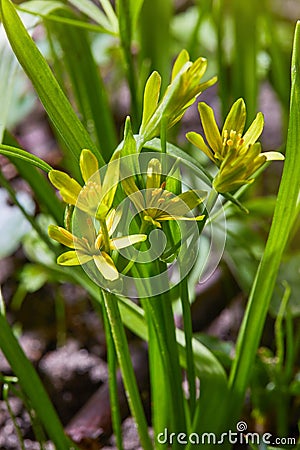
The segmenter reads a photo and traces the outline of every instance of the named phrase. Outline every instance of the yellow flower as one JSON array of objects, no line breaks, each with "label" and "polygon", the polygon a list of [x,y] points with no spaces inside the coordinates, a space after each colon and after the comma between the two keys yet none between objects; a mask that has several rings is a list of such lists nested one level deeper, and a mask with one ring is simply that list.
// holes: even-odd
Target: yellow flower
[{"label": "yellow flower", "polygon": [[138,134],[142,137],[142,141],[145,142],[159,135],[162,120],[165,120],[167,128],[171,127],[179,121],[188,107],[192,105],[198,95],[204,90],[216,82],[216,77],[202,83],[200,81],[205,73],[207,66],[207,59],[199,57],[195,62],[190,62],[187,50],[182,50],[178,56],[174,64],[171,77],[171,82],[161,100],[159,101],[161,85],[161,78],[158,72],[153,72],[147,81],[144,92],[143,111],[142,123]]},{"label": "yellow flower", "polygon": [[80,238],[75,236],[67,230],[61,227],[54,225],[50,225],[48,231],[50,237],[73,250],[64,253],[57,258],[57,263],[66,266],[72,266],[81,265],[93,261],[98,270],[106,280],[113,281],[119,278],[119,273],[109,253],[114,250],[121,249],[146,240],[147,236],[143,234],[138,234],[114,238],[111,237],[116,229],[121,217],[113,208],[107,215],[105,222],[106,226],[106,231],[100,227],[97,234],[94,223],[90,217],[86,218],[85,229],[86,235]]},{"label": "yellow flower", "polygon": [[256,142],[262,132],[264,124],[263,114],[259,112],[247,131],[243,135],[246,119],[246,108],[243,99],[239,99],[233,105],[224,123],[221,133],[216,123],[213,110],[209,106],[204,103],[199,103],[198,108],[204,132],[208,146],[200,134],[195,132],[189,132],[186,136],[189,141],[204,152],[220,169],[213,182],[213,186],[218,192],[223,193],[232,191],[245,184],[252,182],[251,176],[267,161],[276,160],[283,160],[284,156],[278,152],[261,152],[261,147],[260,143]]},{"label": "yellow flower", "polygon": [[132,177],[125,178],[122,182],[124,190],[134,204],[138,212],[142,213],[143,220],[150,223],[156,227],[161,228],[161,222],[172,220],[202,220],[205,216],[189,217],[187,215],[190,211],[203,202],[206,193],[199,190],[190,190],[176,196],[171,192],[165,189],[165,182],[161,183],[161,176],[162,170],[160,161],[154,157],[149,163],[147,168],[146,189],[144,192],[139,190]]},{"label": "yellow flower", "polygon": [[48,175],[51,182],[59,191],[64,201],[69,204],[76,206],[80,209],[94,216],[98,213],[103,217],[108,213],[112,205],[119,178],[119,153],[115,153],[114,157],[109,163],[102,183],[98,173],[99,167],[97,159],[90,150],[84,149],[81,153],[79,162],[81,174],[85,184],[83,187],[74,179],[64,172],[56,170],[51,170]]}]

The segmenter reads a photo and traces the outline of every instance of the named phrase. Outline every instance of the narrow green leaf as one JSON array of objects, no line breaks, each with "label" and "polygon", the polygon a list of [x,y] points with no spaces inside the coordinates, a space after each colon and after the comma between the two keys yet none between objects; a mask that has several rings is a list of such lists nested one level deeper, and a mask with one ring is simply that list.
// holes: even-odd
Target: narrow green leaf
[{"label": "narrow green leaf", "polygon": [[1,144],[0,147],[0,154],[2,154],[8,157],[13,158],[17,158],[22,160],[43,170],[48,173],[51,169],[52,170],[51,166],[36,156],[31,154],[28,152],[24,150],[11,146]]},{"label": "narrow green leaf", "polygon": [[64,17],[54,14],[54,11],[61,10],[68,11],[66,5],[60,2],[43,0],[33,0],[21,4],[17,8],[18,11],[24,12],[40,18],[46,19],[50,21],[69,25],[91,31],[104,33],[115,34],[100,25],[96,25],[89,23],[85,22],[81,20]]},{"label": "narrow green leaf", "polygon": [[[82,117],[82,122],[92,138],[99,148],[104,159],[108,161],[117,144],[116,132],[114,122],[106,93],[104,84],[92,53],[88,34],[86,30],[75,28],[77,27],[56,23],[48,24],[48,31],[58,38],[63,54],[62,62],[68,73],[71,83],[71,87],[80,113]],[[66,17],[73,17],[69,12]],[[69,85],[64,89],[68,91]]]},{"label": "narrow green leaf", "polygon": [[2,313],[0,315],[0,347],[13,370],[23,391],[28,397],[32,406],[36,412],[44,427],[49,437],[53,442],[57,450],[64,450],[68,449],[73,450],[77,449],[76,445],[71,443],[65,434],[62,425],[52,404],[51,403],[38,375],[14,336],[11,325],[6,320]]},{"label": "narrow green leaf", "polygon": [[76,115],[52,73],[47,63],[26,30],[10,0],[1,0],[0,5],[2,22],[13,50],[20,63],[32,82],[54,126],[60,135],[67,148],[74,163],[78,161],[80,152],[82,148],[90,148],[97,156],[101,164],[104,164],[102,156]]},{"label": "narrow green leaf", "polygon": [[76,7],[77,9],[93,20],[100,25],[105,29],[110,32],[116,33],[118,29],[112,29],[112,25],[105,15],[92,1],[88,0],[69,0],[69,3]]},{"label": "narrow green leaf", "polygon": [[[21,177],[29,184],[35,195],[41,210],[45,211],[53,217],[57,223],[61,223],[64,213],[64,209],[62,204],[59,200],[48,180],[32,163],[32,159],[26,164],[24,164],[24,159],[20,159],[15,156],[14,152],[12,156],[6,155],[9,159],[16,167]],[[5,145],[14,147],[18,144],[14,138],[10,134],[6,132],[3,140]],[[32,155],[28,155],[30,158]]]},{"label": "narrow green leaf", "polygon": [[112,26],[113,30],[118,30],[118,19],[110,1],[111,0],[99,0],[100,3],[106,15]]},{"label": "narrow green leaf", "polygon": [[131,26],[133,31],[135,30],[140,12],[143,4],[144,0],[129,0],[130,4],[131,16]]},{"label": "narrow green leaf", "polygon": [[293,223],[296,209],[299,203],[300,169],[299,137],[300,133],[300,113],[299,109],[300,91],[300,21],[296,24],[292,61],[292,80],[289,127],[286,150],[286,156],[282,178],[279,190],[271,228],[263,256],[250,295],[247,308],[237,341],[236,354],[230,376],[230,386],[231,390],[230,407],[226,413],[228,417],[236,418],[240,411],[248,383],[262,331],[277,276],[280,263]]},{"label": "narrow green leaf", "polygon": [[[0,44],[0,81],[1,79],[0,88],[1,107],[0,112],[0,140],[2,143],[2,140],[6,126],[14,88],[15,76],[17,72],[18,66],[17,61],[15,57],[8,44],[6,39],[1,39]],[[2,25],[1,27],[1,33],[2,31]]]}]

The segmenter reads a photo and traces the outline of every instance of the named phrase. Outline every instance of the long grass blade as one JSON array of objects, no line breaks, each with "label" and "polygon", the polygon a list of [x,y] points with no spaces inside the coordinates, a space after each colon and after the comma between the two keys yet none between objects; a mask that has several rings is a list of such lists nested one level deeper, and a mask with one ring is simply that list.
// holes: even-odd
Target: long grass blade
[{"label": "long grass blade", "polygon": [[20,346],[14,335],[11,327],[4,316],[0,313],[0,347],[12,368],[13,368],[14,374],[18,377],[19,383],[23,391],[30,399],[31,403],[42,423],[49,437],[54,442],[56,450],[77,449],[76,445],[71,443],[64,433],[62,425],[35,370]]},{"label": "long grass blade", "polygon": [[46,61],[29,35],[10,0],[1,0],[0,4],[1,12],[1,18],[10,43],[17,58],[30,79],[40,98],[54,126],[61,137],[69,153],[69,157],[74,161],[74,170],[76,170],[80,152],[84,148],[90,148],[98,157],[100,163],[104,164],[104,161],[98,149],[81,123],[61,89]]},{"label": "long grass blade", "polygon": [[299,203],[300,171],[300,156],[299,149],[300,143],[299,139],[300,133],[300,112],[299,108],[300,96],[300,22],[296,24],[292,61],[292,80],[289,127],[286,151],[286,159],[270,232],[263,256],[250,295],[247,308],[237,341],[236,354],[230,376],[231,402],[231,411],[227,416],[236,418],[240,411],[259,342],[275,283],[281,259],[293,224],[294,214]]},{"label": "long grass blade", "polygon": [[64,67],[68,72],[71,82],[73,92],[85,127],[89,132],[94,141],[98,146],[104,159],[108,161],[117,144],[116,132],[104,84],[91,51],[91,47],[86,30],[81,29],[63,24],[48,22],[48,31],[53,33],[58,39],[64,55],[62,59]]}]

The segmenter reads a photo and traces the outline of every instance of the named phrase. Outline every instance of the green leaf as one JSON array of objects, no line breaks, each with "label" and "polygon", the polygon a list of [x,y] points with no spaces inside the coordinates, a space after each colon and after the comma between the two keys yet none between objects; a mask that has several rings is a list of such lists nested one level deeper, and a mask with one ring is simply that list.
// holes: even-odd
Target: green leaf
[{"label": "green leaf", "polygon": [[19,148],[11,146],[1,144],[0,147],[0,154],[1,154],[13,159],[19,159],[37,167],[43,170],[48,173],[52,170],[51,166],[36,156],[31,154],[28,152]]},{"label": "green leaf", "polygon": [[69,3],[76,7],[77,9],[86,15],[91,19],[100,25],[106,30],[110,33],[117,33],[118,30],[116,28],[112,28],[112,23],[108,20],[106,16],[92,1],[88,0],[69,0]]},{"label": "green leaf", "polygon": [[[93,140],[99,148],[104,159],[108,161],[117,144],[117,140],[115,126],[106,92],[105,87],[91,49],[91,43],[87,31],[76,27],[58,23],[51,23],[47,22],[48,15],[46,21],[48,31],[51,37],[56,36],[64,54],[56,57],[62,62],[63,68],[68,72],[69,78],[64,84],[66,92],[70,91],[74,97],[83,123]],[[70,12],[66,13],[63,12],[64,17],[74,17]],[[53,52],[57,46],[53,44]],[[68,82],[70,78],[71,84],[71,88]]]},{"label": "green leaf", "polygon": [[101,164],[104,164],[102,156],[76,115],[45,60],[26,30],[10,0],[1,0],[0,5],[2,22],[13,50],[20,63],[32,82],[54,126],[58,132],[69,151],[73,163],[77,163],[82,148],[90,148],[97,156]]},{"label": "green leaf", "polygon": [[[13,93],[15,80],[15,76],[17,72],[18,66],[17,61],[7,42],[7,40],[1,39],[0,46],[1,46],[0,53],[0,81],[1,79],[0,88],[1,107],[0,112],[0,142],[2,142],[3,137],[7,122]],[[2,32],[2,25],[1,30]]]},{"label": "green leaf", "polygon": [[300,22],[296,24],[292,61],[292,79],[289,127],[286,150],[286,157],[271,228],[263,256],[258,269],[238,338],[235,357],[230,376],[230,386],[231,390],[230,405],[226,412],[227,417],[231,417],[235,421],[240,411],[256,354],[270,302],[283,253],[289,237],[295,218],[295,213],[299,201],[300,171],[300,156],[299,149],[300,143],[299,139],[300,133],[300,113],[299,109],[300,95]]},{"label": "green leaf", "polygon": [[67,10],[67,8],[65,4],[60,1],[50,0],[30,0],[32,1],[28,1],[24,2],[17,6],[18,10],[23,11],[30,14],[33,14],[41,12],[42,14],[46,16],[50,14],[59,9],[63,9]]},{"label": "green leaf", "polygon": [[63,3],[58,1],[46,0],[33,0],[22,3],[21,5],[17,6],[17,10],[23,12],[48,20],[52,22],[56,22],[62,24],[72,25],[73,27],[82,28],[90,31],[114,34],[116,34],[104,27],[100,25],[96,25],[79,20],[60,16],[53,13],[58,10],[70,12],[70,9]]},{"label": "green leaf", "polygon": [[281,264],[279,271],[278,277],[270,306],[270,312],[272,316],[276,318],[279,311],[282,299],[284,292],[284,283],[287,283],[291,290],[291,293],[287,304],[288,310],[292,317],[300,317],[300,309],[299,296],[298,294],[300,290],[300,254],[298,253],[293,255]]},{"label": "green leaf", "polygon": [[[40,208],[50,214],[54,218],[57,223],[61,223],[64,212],[63,211],[63,205],[56,195],[52,187],[49,183],[47,178],[32,164],[33,160],[28,153],[28,158],[30,158],[29,164],[23,164],[24,159],[15,157],[15,152],[13,156],[6,155],[15,166],[17,169],[19,174],[30,186],[34,193]],[[7,131],[4,136],[4,144],[13,147],[17,146],[17,142]]]},{"label": "green leaf", "polygon": [[0,347],[13,370],[23,391],[30,400],[30,402],[49,437],[53,442],[57,450],[78,449],[74,443],[72,444],[65,434],[63,427],[51,402],[34,368],[24,353],[13,333],[12,327],[6,320],[3,314],[0,314]]},{"label": "green leaf", "polygon": [[133,31],[134,31],[137,24],[138,19],[141,8],[143,4],[144,0],[129,0],[130,5],[131,17],[131,26]]}]

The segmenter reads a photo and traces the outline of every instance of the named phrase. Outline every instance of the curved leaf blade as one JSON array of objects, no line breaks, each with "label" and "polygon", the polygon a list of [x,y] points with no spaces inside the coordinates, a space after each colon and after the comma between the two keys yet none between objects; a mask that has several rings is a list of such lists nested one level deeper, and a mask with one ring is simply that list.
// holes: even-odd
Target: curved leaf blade
[{"label": "curved leaf blade", "polygon": [[86,130],[81,123],[68,100],[61,89],[50,68],[45,59],[29,35],[14,7],[10,0],[1,0],[0,5],[1,19],[11,46],[17,58],[30,79],[54,126],[58,132],[66,146],[73,161],[77,163],[80,153],[83,148],[90,148],[98,157],[100,164],[104,164],[104,161],[99,151]]}]

